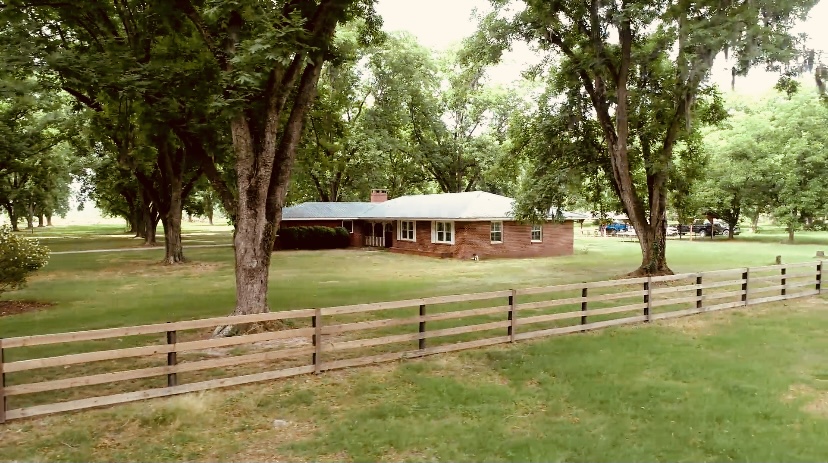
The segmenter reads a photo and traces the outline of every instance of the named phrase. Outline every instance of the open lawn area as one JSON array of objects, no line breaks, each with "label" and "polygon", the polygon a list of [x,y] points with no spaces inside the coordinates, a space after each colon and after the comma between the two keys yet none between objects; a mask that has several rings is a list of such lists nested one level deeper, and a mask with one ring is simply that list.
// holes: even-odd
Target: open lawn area
[{"label": "open lawn area", "polygon": [[[617,461],[826,461],[828,455],[828,371],[826,367],[828,308],[823,298],[814,297],[632,326],[327,373],[94,410],[0,424],[0,460],[35,461]],[[622,276],[641,263],[638,242],[580,236],[576,230],[576,255],[559,258],[468,261],[444,260],[363,250],[280,252],[273,255],[269,296],[272,310],[317,307],[607,279]],[[56,255],[24,290],[3,295],[3,299],[33,300],[55,304],[37,311],[0,318],[0,333],[5,337],[198,318],[230,313],[234,299],[233,253],[230,247],[184,249],[191,262],[175,267],[160,266],[155,251]],[[790,263],[812,261],[822,244],[780,245],[778,241],[670,240],[667,259],[676,273],[772,264],[777,254]],[[110,247],[115,230],[73,230],[50,229],[54,237],[43,242],[58,249]],[[198,240],[217,232],[216,241],[230,242],[227,230],[184,230]]]}]

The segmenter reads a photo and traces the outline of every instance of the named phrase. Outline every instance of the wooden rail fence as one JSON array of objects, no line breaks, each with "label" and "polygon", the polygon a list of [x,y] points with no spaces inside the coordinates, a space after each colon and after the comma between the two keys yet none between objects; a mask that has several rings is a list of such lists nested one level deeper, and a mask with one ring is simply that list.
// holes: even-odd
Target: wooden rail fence
[{"label": "wooden rail fence", "polygon": [[[561,285],[257,314],[0,339],[0,423],[11,420],[301,375],[376,363],[634,323],[657,320],[820,294],[823,263],[813,262]],[[204,339],[205,329],[228,324],[278,321],[285,324],[287,329],[220,339]],[[121,389],[98,391],[92,396],[55,402],[67,390],[126,382]],[[253,369],[226,377],[199,376],[195,373],[245,366]],[[206,351],[231,347],[256,349],[213,357],[203,358]],[[153,366],[135,365],[136,359],[158,359],[161,354],[167,362]],[[88,351],[66,354],[66,344],[79,343]],[[9,401],[39,395],[39,399],[21,402],[24,406],[10,408]],[[94,363],[109,361],[108,369],[89,371]],[[148,386],[137,380],[162,380],[161,386]],[[130,345],[123,342],[128,339],[138,339]],[[380,353],[370,351],[380,346]]]}]

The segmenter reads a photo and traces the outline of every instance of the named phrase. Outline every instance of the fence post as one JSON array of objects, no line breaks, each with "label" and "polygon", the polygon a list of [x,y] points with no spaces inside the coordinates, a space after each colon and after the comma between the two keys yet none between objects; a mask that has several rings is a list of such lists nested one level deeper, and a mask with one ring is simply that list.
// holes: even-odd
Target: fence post
[{"label": "fence post", "polygon": [[322,323],[321,310],[320,308],[316,308],[312,317],[312,326],[314,329],[314,333],[312,337],[312,341],[314,348],[313,358],[314,371],[315,375],[321,373],[321,327]]},{"label": "fence post", "polygon": [[[175,330],[168,330],[166,333],[167,344],[173,346],[173,351],[167,353],[167,366],[173,366],[177,365],[177,354],[175,345],[177,341],[177,334]],[[178,386],[177,377],[177,373],[167,373],[167,383],[168,387]]]},{"label": "fence post", "polygon": [[5,392],[5,383],[4,360],[4,355],[3,340],[4,339],[0,338],[0,424],[5,423],[6,419],[7,402]]},{"label": "fence post", "polygon": [[[581,309],[582,313],[586,313],[588,309],[588,303],[586,299],[588,296],[588,287],[583,287],[581,295],[583,299],[581,305]],[[581,325],[587,325],[587,316],[582,314],[581,319]],[[581,332],[585,332],[587,330],[581,330]]]},{"label": "fence post", "polygon": [[510,342],[515,342],[516,312],[516,295],[517,291],[513,288],[509,297],[508,296],[509,309],[508,316],[508,320],[510,323],[507,329],[507,333],[510,338]]},{"label": "fence post", "polygon": [[651,322],[651,276],[647,276],[647,280],[644,284],[644,289],[646,292],[644,296],[644,303],[646,304],[644,310],[644,314],[646,318],[646,322]]},{"label": "fence post", "polygon": [[822,267],[823,263],[824,262],[820,261],[817,265],[816,286],[816,288],[815,288],[818,292],[818,294],[821,294],[821,287],[822,271]]},{"label": "fence post", "polygon": [[741,299],[745,306],[749,305],[748,296],[748,290],[749,272],[749,268],[745,268],[745,270],[742,274],[742,278],[743,282],[741,287],[743,292]]},{"label": "fence post", "polygon": [[419,313],[420,319],[418,327],[418,331],[421,337],[418,340],[418,349],[423,350],[426,346],[426,340],[423,336],[426,331],[426,322],[422,319],[426,314],[426,305],[422,303],[419,307]]},{"label": "fence post", "polygon": [[703,290],[701,286],[703,282],[703,277],[701,273],[696,275],[696,286],[697,284],[696,294],[697,298],[696,303],[696,308],[701,312],[703,308],[703,299],[702,301],[703,294]]},{"label": "fence post", "polygon": [[782,266],[781,271],[781,285],[783,286],[781,290],[781,296],[785,296],[786,294],[786,287],[785,289],[786,283],[786,277],[785,279],[786,272],[786,268]]}]

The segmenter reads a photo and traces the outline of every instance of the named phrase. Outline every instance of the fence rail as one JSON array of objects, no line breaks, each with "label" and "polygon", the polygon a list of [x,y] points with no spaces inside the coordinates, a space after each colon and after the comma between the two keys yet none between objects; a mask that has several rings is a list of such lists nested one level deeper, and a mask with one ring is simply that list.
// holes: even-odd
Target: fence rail
[{"label": "fence rail", "polygon": [[[580,283],[268,313],[0,339],[0,422],[47,414],[70,411],[364,365],[622,325],[685,316],[705,312],[821,294],[822,261],[795,264]],[[192,332],[229,324],[243,324],[275,321],[285,322],[287,329],[218,339],[204,339],[204,333]],[[93,396],[54,401],[67,391],[121,382],[140,390],[124,392],[117,390],[92,391]],[[83,352],[49,355],[57,344],[64,353],[66,344],[80,345]],[[222,351],[217,358],[207,355],[213,350],[233,347],[242,352]],[[165,364],[151,366],[137,362],[164,358]],[[162,380],[167,386],[147,385],[137,380]],[[231,376],[220,378],[200,373],[222,373],[229,368]],[[116,348],[130,338],[136,345]],[[9,398],[23,404],[13,409],[9,405]],[[102,373],[95,365],[109,361]],[[269,365],[279,368],[260,371]],[[246,366],[253,370],[235,371]]]}]

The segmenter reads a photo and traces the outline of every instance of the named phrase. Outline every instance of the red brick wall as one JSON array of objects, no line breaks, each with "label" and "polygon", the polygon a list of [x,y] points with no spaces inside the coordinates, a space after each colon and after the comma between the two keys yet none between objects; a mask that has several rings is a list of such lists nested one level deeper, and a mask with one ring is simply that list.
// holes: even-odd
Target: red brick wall
[{"label": "red brick wall", "polygon": [[475,253],[481,258],[512,257],[542,257],[574,254],[574,235],[573,222],[544,224],[542,243],[531,243],[531,225],[525,225],[514,222],[503,222],[503,243],[492,244],[490,240],[490,222],[454,222],[455,245],[431,243],[431,221],[416,221],[416,242],[397,240],[396,230],[392,251],[439,257],[452,257],[470,259]]},{"label": "red brick wall", "polygon": [[[301,226],[322,226],[335,228],[342,226],[342,220],[291,220],[280,222],[280,229],[285,228]],[[362,221],[356,220],[354,222],[353,233],[350,235],[351,239],[350,245],[353,247],[359,247],[363,246],[363,230]]]},{"label": "red brick wall", "polygon": [[531,225],[508,221],[503,223],[502,243],[491,243],[490,234],[490,222],[456,222],[455,226],[458,230],[454,256],[465,259],[470,258],[475,254],[482,258],[513,257],[542,257],[566,255],[571,255],[574,251],[574,235],[573,222],[557,223],[548,222],[543,225],[542,232],[542,242],[538,243],[531,242]]}]

